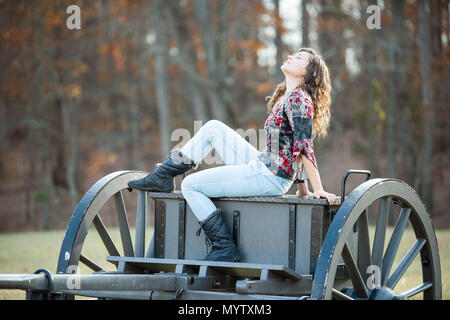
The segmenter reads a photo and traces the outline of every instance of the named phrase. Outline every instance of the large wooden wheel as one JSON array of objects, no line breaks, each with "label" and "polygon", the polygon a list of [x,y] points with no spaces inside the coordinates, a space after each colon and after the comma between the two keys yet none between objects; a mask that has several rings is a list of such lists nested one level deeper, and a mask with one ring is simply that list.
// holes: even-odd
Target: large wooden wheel
[{"label": "large wooden wheel", "polygon": [[[99,261],[95,261],[83,253],[83,245],[90,229],[95,229],[101,240],[97,245],[106,248],[107,252],[110,256],[120,256],[119,249],[120,247],[123,256],[131,256],[144,257],[146,244],[145,241],[145,223],[147,207],[147,193],[143,191],[137,191],[135,243],[133,244],[124,198],[129,192],[121,192],[128,189],[127,182],[134,179],[140,179],[149,173],[138,171],[119,171],[110,174],[97,181],[86,193],[81,200],[75,210],[66,230],[65,236],[60,250],[57,268],[57,273],[72,273],[77,270],[77,266],[82,263],[94,272],[104,271]],[[120,241],[113,241],[109,231],[99,214],[101,210],[107,202],[113,207],[112,212],[107,212],[108,215],[115,215],[120,233]]]},{"label": "large wooden wheel", "polygon": [[[436,238],[429,214],[416,192],[408,185],[400,180],[387,178],[379,178],[366,181],[353,190],[343,203],[337,212],[327,232],[318,260],[314,276],[311,298],[316,299],[408,299],[423,293],[423,299],[441,299],[442,292],[440,263]],[[396,287],[402,279],[413,261],[420,265],[422,278],[419,283],[398,293]],[[404,238],[404,230],[408,223],[413,230],[415,237],[408,251],[397,258],[398,264],[393,269],[394,261]],[[397,220],[389,240],[387,236],[387,225],[388,215],[396,206],[399,212]],[[378,206],[375,229],[373,239],[369,235],[369,213]],[[336,276],[338,267],[345,263],[345,272],[350,280],[341,284]],[[350,250],[349,239],[357,234],[357,249]],[[369,271],[378,270],[378,275]]]}]

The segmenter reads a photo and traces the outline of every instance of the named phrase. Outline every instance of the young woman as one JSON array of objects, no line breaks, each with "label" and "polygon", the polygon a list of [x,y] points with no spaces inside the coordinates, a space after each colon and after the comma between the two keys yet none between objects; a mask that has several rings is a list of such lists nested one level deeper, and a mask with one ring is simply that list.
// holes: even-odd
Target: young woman
[{"label": "young woman", "polygon": [[[310,48],[301,48],[294,54],[289,56],[281,67],[285,80],[277,86],[267,105],[269,115],[264,124],[267,135],[267,144],[263,151],[259,151],[232,129],[218,120],[210,120],[180,149],[173,150],[166,160],[151,173],[142,179],[130,181],[127,186],[136,189],[148,191],[169,192],[173,190],[173,177],[183,173],[195,166],[214,148],[221,157],[225,165],[196,172],[185,177],[181,184],[182,194],[200,223],[199,235],[202,229],[212,246],[211,250],[204,260],[221,261],[240,261],[240,256],[224,219],[222,209],[216,207],[210,198],[221,197],[274,196],[285,194],[295,181],[298,185],[297,197],[305,197],[326,198],[331,205],[336,196],[323,190],[313,148],[313,139],[315,135],[325,136],[329,125],[330,113],[330,81],[328,69],[321,56]],[[304,179],[309,179],[313,190],[309,191]],[[294,179],[300,173],[300,179]]]}]

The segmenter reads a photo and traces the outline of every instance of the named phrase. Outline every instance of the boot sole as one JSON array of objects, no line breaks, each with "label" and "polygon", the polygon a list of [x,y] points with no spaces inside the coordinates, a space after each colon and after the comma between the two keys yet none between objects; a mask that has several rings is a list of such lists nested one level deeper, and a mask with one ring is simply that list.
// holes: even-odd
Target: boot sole
[{"label": "boot sole", "polygon": [[238,255],[238,256],[234,258],[231,262],[239,262],[241,258],[239,254]]},{"label": "boot sole", "polygon": [[160,188],[152,187],[140,187],[132,186],[128,184],[128,187],[132,189],[143,191],[154,192],[168,192],[168,193],[173,191],[175,189],[165,190]]},{"label": "boot sole", "polygon": [[224,262],[239,262],[241,258],[239,253],[237,256],[232,259],[222,260],[210,260],[205,259],[202,261],[209,261]]}]

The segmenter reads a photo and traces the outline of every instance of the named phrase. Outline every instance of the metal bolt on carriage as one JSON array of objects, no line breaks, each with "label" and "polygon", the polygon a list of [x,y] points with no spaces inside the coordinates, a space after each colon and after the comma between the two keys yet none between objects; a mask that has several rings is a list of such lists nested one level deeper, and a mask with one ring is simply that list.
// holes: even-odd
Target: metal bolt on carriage
[{"label": "metal bolt on carriage", "polygon": [[[120,171],[109,174],[98,181],[86,192],[71,217],[60,249],[56,275],[40,268],[33,274],[0,274],[0,289],[24,289],[27,299],[72,299],[77,296],[105,299],[185,299],[244,300],[255,299],[299,299],[390,300],[415,298],[442,299],[441,274],[437,240],[427,209],[415,191],[403,181],[391,178],[372,178],[369,170],[349,170],[343,175],[341,195],[331,206],[323,199],[298,198],[294,195],[249,197],[212,198],[215,205],[223,209],[229,226],[242,257],[240,262],[203,261],[207,249],[203,233],[197,237],[198,222],[179,190],[168,193],[138,191],[128,192],[127,182],[148,175],[141,171]],[[97,232],[102,242],[96,244],[105,247],[109,255],[100,263],[91,258],[82,250],[88,231]],[[117,220],[121,241],[114,241],[99,213],[107,202],[113,208],[102,212],[102,216],[111,215]],[[399,290],[397,285],[401,283],[413,262],[421,270],[421,279],[410,288]],[[130,228],[125,199],[132,193],[137,198],[135,231]],[[346,179],[352,174],[365,175],[365,180],[345,196]],[[405,229],[413,230],[414,239],[408,239],[406,254],[398,249],[405,247]],[[73,274],[79,264],[85,265],[91,272],[87,274]],[[153,237],[146,239],[150,216],[153,220]],[[396,220],[392,227],[387,223],[393,212]],[[113,271],[103,270],[101,263],[107,263]]]}]

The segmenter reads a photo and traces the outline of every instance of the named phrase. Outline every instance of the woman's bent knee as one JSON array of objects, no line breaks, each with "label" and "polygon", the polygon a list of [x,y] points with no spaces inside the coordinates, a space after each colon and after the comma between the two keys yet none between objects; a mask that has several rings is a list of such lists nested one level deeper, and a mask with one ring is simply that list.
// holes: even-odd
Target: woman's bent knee
[{"label": "woman's bent knee", "polygon": [[183,178],[181,182],[181,185],[180,185],[182,193],[184,193],[186,190],[190,188],[189,176],[187,176]]},{"label": "woman's bent knee", "polygon": [[224,124],[220,121],[215,119],[210,119],[212,120],[208,120],[205,124],[205,126],[212,126],[216,127]]},{"label": "woman's bent knee", "polygon": [[195,173],[188,175],[183,178],[180,185],[182,193],[194,190],[195,188],[194,189],[195,181],[194,183],[195,177]]},{"label": "woman's bent knee", "polygon": [[204,126],[205,126],[209,129],[218,130],[218,131],[222,131],[227,128],[229,127],[224,123],[219,120],[214,119],[210,119],[212,120],[207,121]]}]

